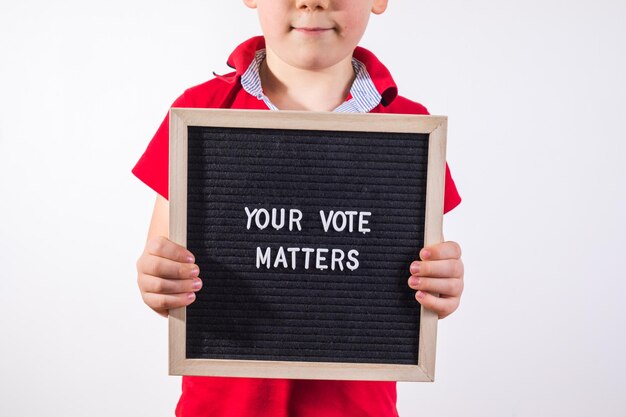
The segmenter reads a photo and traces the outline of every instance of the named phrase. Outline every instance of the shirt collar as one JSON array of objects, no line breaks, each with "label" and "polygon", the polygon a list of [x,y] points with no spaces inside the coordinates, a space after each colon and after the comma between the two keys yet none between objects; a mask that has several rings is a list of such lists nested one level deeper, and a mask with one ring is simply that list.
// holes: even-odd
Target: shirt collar
[{"label": "shirt collar", "polygon": [[[362,113],[368,113],[380,103],[382,98],[375,86],[366,69],[365,65],[356,59],[352,57],[352,63],[354,71],[356,75],[350,90],[350,97],[333,111],[337,112]],[[264,93],[261,84],[259,69],[266,55],[265,49],[261,49],[256,52],[254,57],[247,69],[241,76],[241,84],[244,90],[259,100],[263,100],[270,110],[279,110]]]},{"label": "shirt collar", "polygon": [[[362,47],[356,47],[353,53],[353,66],[355,61],[362,63],[375,89],[382,98],[382,104],[385,106],[389,105],[396,97],[398,93],[396,84],[389,71],[377,58],[373,53]],[[255,58],[257,51],[265,48],[265,39],[261,36],[256,36],[242,43],[232,52],[227,61],[228,65],[235,70],[235,75],[241,77],[247,70]]]}]

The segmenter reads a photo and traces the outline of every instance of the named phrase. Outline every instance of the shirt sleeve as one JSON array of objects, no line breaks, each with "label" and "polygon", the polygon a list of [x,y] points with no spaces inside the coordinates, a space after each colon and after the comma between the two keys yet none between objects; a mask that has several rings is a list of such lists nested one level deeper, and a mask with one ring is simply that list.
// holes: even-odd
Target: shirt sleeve
[{"label": "shirt sleeve", "polygon": [[446,163],[445,183],[444,200],[444,214],[450,211],[460,204],[461,198],[459,194],[454,181],[451,174],[448,164]]},{"label": "shirt sleeve", "polygon": [[[155,191],[166,199],[168,199],[169,152],[169,110],[168,112],[142,155],[132,170],[132,173],[139,179]],[[171,107],[187,107],[184,93],[173,103]]]}]

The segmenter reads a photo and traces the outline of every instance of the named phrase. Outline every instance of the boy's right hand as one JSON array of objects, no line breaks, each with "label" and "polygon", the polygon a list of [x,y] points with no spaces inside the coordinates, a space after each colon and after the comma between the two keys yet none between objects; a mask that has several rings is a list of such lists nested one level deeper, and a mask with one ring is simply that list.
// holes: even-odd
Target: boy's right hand
[{"label": "boy's right hand", "polygon": [[177,244],[162,236],[157,236],[147,241],[144,251],[138,260],[136,265],[138,274],[137,282],[144,302],[151,308],[162,316],[167,317],[169,309],[187,306],[195,300],[195,294],[202,286],[202,282],[199,277],[199,268],[192,253],[182,246]]}]

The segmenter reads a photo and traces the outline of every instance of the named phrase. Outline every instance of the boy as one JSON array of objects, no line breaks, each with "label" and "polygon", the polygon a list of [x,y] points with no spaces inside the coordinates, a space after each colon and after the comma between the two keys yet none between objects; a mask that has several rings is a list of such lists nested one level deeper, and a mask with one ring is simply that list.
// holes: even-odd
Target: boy
[{"label": "boy", "polygon": [[[173,103],[173,107],[211,107],[222,108],[428,114],[424,107],[397,95],[397,88],[387,69],[369,51],[356,47],[366,28],[370,13],[382,14],[387,6],[387,0],[243,0],[246,6],[257,10],[264,36],[248,40],[235,49],[228,62],[236,71],[189,89]],[[325,381],[239,378],[183,377],[183,391],[176,410],[176,416],[316,416],[397,416],[395,382]],[[158,192],[145,250],[137,262],[138,283],[144,302],[159,314],[167,317],[169,309],[190,305],[202,284],[193,254],[168,240],[167,174],[168,170],[168,122],[167,116],[132,172]],[[453,242],[444,242],[420,251],[421,261],[412,262],[407,285],[416,290],[416,300],[443,318],[457,309],[463,287],[463,266],[459,245]],[[461,201],[447,169],[444,212],[453,208]]]}]

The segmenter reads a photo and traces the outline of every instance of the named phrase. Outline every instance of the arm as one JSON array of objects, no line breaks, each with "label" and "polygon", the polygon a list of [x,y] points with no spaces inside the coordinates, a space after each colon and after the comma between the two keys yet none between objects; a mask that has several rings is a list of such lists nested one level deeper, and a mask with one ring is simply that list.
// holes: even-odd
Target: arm
[{"label": "arm", "polygon": [[157,193],[155,204],[145,247],[136,264],[138,276],[137,281],[144,302],[158,314],[167,318],[169,309],[187,306],[195,300],[195,292],[201,288],[202,282],[199,277],[199,268],[192,253],[185,248],[169,240],[169,202]]},{"label": "arm", "polygon": [[[461,257],[461,248],[457,242],[447,241],[420,250],[421,261],[416,261],[411,264],[410,269],[411,276],[408,281],[410,287],[416,291],[416,300],[426,308],[436,312],[441,320],[457,310],[464,287],[464,267]],[[438,298],[433,293],[439,294]]]}]

